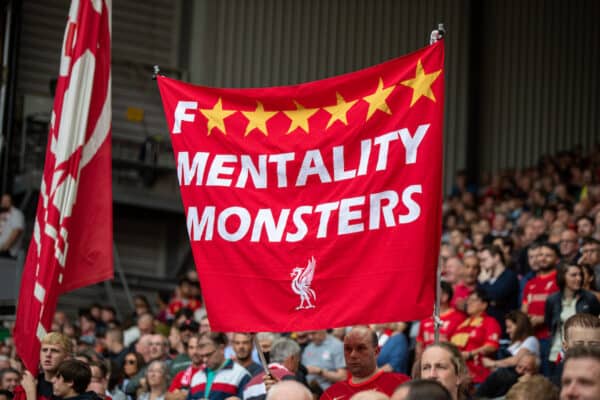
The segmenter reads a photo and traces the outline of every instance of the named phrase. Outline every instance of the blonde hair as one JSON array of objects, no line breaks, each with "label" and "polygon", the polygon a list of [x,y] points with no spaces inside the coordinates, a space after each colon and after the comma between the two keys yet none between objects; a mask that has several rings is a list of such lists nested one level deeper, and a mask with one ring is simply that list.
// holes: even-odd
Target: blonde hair
[{"label": "blonde hair", "polygon": [[[458,387],[458,399],[463,399],[467,398],[467,394],[471,383],[468,369],[459,349],[453,344],[449,342],[440,342],[429,345],[425,350],[436,347],[446,351],[449,354],[451,363],[454,368],[455,373],[460,379],[460,383]],[[421,360],[419,359],[413,367],[412,375],[413,379],[421,379]]]},{"label": "blonde hair", "polygon": [[73,352],[73,344],[70,338],[65,335],[58,332],[50,332],[41,340],[41,344],[52,345],[58,345],[62,347],[65,352],[68,356],[72,356]]}]

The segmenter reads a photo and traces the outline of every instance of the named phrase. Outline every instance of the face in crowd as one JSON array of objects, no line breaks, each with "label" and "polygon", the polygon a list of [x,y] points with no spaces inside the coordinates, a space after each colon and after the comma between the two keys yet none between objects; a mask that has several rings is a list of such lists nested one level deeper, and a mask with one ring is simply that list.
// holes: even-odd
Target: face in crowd
[{"label": "face in crowd", "polygon": [[346,367],[352,376],[358,378],[366,378],[372,375],[375,371],[377,367],[377,356],[379,353],[379,349],[373,336],[373,332],[368,328],[364,327],[356,327],[344,338],[344,354],[346,363]]}]

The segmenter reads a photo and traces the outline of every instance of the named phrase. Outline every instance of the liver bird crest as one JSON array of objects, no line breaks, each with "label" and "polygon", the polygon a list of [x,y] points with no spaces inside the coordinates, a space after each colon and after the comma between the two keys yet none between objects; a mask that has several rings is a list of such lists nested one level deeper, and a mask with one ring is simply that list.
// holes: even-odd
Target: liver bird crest
[{"label": "liver bird crest", "polygon": [[290,275],[293,278],[291,286],[293,291],[300,296],[300,303],[296,308],[296,310],[304,309],[315,308],[314,301],[316,301],[316,295],[313,289],[310,288],[314,275],[316,264],[314,256],[309,259],[306,268],[295,267]]}]

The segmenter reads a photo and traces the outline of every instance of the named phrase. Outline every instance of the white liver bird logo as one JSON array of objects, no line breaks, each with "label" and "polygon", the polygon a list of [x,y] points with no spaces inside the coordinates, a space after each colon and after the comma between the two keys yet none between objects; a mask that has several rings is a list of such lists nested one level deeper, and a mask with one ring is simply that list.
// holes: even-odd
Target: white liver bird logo
[{"label": "white liver bird logo", "polygon": [[316,306],[312,303],[316,300],[316,295],[313,289],[310,288],[314,274],[316,263],[314,256],[309,259],[306,268],[295,267],[290,275],[293,278],[291,286],[293,291],[300,296],[300,304],[296,308],[296,310],[313,308]]}]

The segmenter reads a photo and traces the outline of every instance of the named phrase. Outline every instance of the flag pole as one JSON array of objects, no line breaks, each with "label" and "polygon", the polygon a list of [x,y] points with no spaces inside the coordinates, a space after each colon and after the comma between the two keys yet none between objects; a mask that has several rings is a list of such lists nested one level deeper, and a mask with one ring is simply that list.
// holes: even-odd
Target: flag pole
[{"label": "flag pole", "polygon": [[[436,289],[434,311],[433,319],[434,321],[434,343],[439,343],[440,332],[440,328],[442,324],[440,316],[440,312],[441,284],[441,279],[442,263],[441,254],[438,257],[438,263],[436,271]],[[437,29],[432,30],[430,37],[430,44],[434,44],[445,36],[446,31],[443,23],[439,23]]]},{"label": "flag pole", "polygon": [[261,347],[257,337],[257,333],[253,333],[253,335],[254,347],[255,347],[263,368],[265,375],[270,375],[270,373],[267,362]]}]

